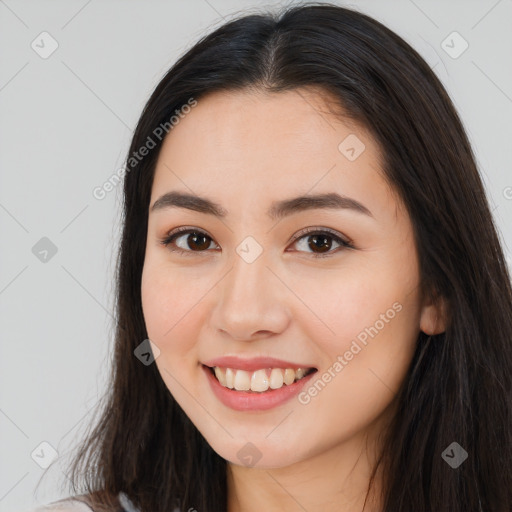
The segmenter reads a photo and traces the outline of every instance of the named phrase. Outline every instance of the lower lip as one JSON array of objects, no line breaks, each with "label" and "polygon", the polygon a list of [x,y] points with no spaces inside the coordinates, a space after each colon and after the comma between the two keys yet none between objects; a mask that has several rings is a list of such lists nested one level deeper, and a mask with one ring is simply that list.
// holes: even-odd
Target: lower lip
[{"label": "lower lip", "polygon": [[281,388],[264,392],[252,392],[238,391],[222,386],[215,376],[212,373],[209,367],[202,365],[213,392],[223,404],[233,409],[240,411],[250,411],[267,410],[279,406],[297,395],[304,386],[316,372],[315,371],[290,385],[283,385]]}]

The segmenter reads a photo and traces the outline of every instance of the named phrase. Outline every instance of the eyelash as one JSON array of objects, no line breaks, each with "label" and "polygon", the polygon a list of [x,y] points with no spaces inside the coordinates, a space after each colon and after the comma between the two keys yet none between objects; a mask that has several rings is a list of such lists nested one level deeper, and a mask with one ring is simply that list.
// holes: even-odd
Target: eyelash
[{"label": "eyelash", "polygon": [[[325,228],[321,229],[317,228],[306,228],[298,232],[292,241],[294,243],[308,235],[326,235],[331,238],[336,242],[340,244],[340,246],[334,250],[324,254],[310,253],[313,258],[325,258],[337,253],[342,249],[355,249],[355,248],[351,241],[345,240],[338,235],[333,231]],[[204,235],[211,240],[214,241],[207,233],[197,228],[181,227],[169,232],[167,236],[160,240],[160,244],[168,248],[170,251],[188,256],[193,256],[204,251],[199,251],[185,250],[180,248],[172,247],[171,246],[175,239],[186,234],[191,234],[191,233]]]}]

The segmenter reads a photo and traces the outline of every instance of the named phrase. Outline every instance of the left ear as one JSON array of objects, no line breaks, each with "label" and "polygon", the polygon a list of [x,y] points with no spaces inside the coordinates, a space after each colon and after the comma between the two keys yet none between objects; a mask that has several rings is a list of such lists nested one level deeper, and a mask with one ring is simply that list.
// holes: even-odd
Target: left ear
[{"label": "left ear", "polygon": [[436,335],[445,332],[447,321],[447,306],[445,298],[438,295],[435,301],[431,301],[424,305],[421,312],[420,323],[420,330],[429,335]]}]

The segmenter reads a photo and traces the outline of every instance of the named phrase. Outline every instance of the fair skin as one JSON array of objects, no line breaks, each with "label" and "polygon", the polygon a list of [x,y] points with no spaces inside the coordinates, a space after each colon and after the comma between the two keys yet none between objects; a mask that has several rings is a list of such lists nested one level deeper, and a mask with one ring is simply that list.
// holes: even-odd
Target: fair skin
[{"label": "fair skin", "polygon": [[[222,218],[175,206],[149,212],[146,252],[142,278],[142,303],[148,336],[161,352],[155,361],[165,385],[213,449],[228,462],[228,512],[248,512],[264,510],[362,512],[370,474],[380,446],[377,439],[392,416],[395,396],[411,363],[420,330],[432,335],[444,331],[440,307],[422,299],[417,255],[409,215],[382,178],[380,148],[364,128],[330,113],[317,91],[302,89],[275,94],[242,91],[214,93],[199,99],[196,107],[175,126],[164,141],[156,167],[149,208],[168,191],[179,191],[209,198],[229,212]],[[223,404],[213,393],[200,362],[227,354],[243,357],[269,356],[294,362],[307,362],[318,370],[317,377],[327,371],[366,327],[373,326],[393,304],[402,306],[351,360],[306,405],[295,398],[266,411],[236,411]],[[266,213],[272,202],[301,195],[333,192],[355,199],[372,212],[370,216],[351,209],[320,208],[296,212],[277,221],[269,218]],[[307,227],[330,229],[354,244],[354,249],[343,248],[331,237],[328,257],[314,259],[315,247],[309,233],[291,241],[300,230]],[[207,233],[206,244],[200,236],[195,245],[192,234],[178,234],[173,246],[189,252],[182,255],[159,243],[172,230],[183,225]],[[366,145],[364,151],[351,162],[337,147],[351,133]],[[262,254],[249,264],[236,250],[248,235],[262,247]],[[249,440],[262,456],[254,466],[245,466],[236,454]],[[379,510],[377,497],[366,504],[365,512]]]}]

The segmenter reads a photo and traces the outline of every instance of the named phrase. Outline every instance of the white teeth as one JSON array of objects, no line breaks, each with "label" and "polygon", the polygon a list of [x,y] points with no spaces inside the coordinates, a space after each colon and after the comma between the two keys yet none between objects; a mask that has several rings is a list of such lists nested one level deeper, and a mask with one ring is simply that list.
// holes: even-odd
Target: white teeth
[{"label": "white teeth", "polygon": [[235,375],[234,382],[234,388],[239,391],[246,391],[250,389],[250,373],[246,371],[242,370],[237,370]]},{"label": "white teeth", "polygon": [[270,379],[270,388],[273,389],[277,389],[283,386],[284,379],[282,370],[273,368],[271,372]]},{"label": "white teeth", "polygon": [[267,373],[265,369],[255,371],[252,375],[251,380],[251,385],[250,389],[253,391],[262,392],[267,390],[269,386],[269,379]]},{"label": "white teeth", "polygon": [[295,379],[295,371],[292,369],[286,369],[284,373],[284,383],[288,385],[289,385],[293,383]]},{"label": "white teeth", "polygon": [[216,377],[223,386],[228,387],[227,384],[225,372],[222,371],[219,367],[215,367],[214,369]]},{"label": "white teeth", "polygon": [[239,391],[265,392],[269,389],[278,389],[285,385],[290,385],[302,378],[306,375],[307,369],[303,368],[299,368],[296,370],[289,368],[283,370],[279,368],[267,369],[261,369],[251,372],[229,368],[214,367],[215,376],[222,386]]},{"label": "white teeth", "polygon": [[233,389],[234,385],[234,373],[232,369],[231,368],[227,368],[225,373],[226,381],[226,387]]}]

